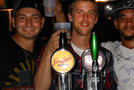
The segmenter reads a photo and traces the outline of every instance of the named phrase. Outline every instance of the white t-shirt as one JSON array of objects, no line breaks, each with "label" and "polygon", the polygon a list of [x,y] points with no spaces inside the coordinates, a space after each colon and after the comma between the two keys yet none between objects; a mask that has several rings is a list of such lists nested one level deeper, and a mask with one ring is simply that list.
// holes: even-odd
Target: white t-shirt
[{"label": "white t-shirt", "polygon": [[77,47],[71,42],[71,45],[74,51],[81,57],[81,56],[84,51],[84,50]]},{"label": "white t-shirt", "polygon": [[114,68],[118,81],[118,90],[134,90],[134,47],[133,49],[129,49],[123,46],[122,46],[121,42],[115,41],[116,42],[111,42],[101,43],[102,46],[108,49],[113,53],[114,59]]}]

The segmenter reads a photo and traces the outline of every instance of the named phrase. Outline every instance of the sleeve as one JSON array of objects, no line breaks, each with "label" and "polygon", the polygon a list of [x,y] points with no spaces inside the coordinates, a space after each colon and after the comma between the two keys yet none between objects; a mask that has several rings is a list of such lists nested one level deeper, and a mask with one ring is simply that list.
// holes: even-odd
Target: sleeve
[{"label": "sleeve", "polygon": [[4,48],[0,45],[0,90],[5,84],[6,74],[7,72],[5,71],[7,71],[9,67],[7,66],[9,66],[8,63],[9,65],[8,58],[8,57],[6,53],[6,49]]},{"label": "sleeve", "polygon": [[38,68],[40,63],[40,61],[44,51],[46,45],[43,45],[39,54],[37,59],[36,60],[36,68]]},{"label": "sleeve", "polygon": [[3,73],[6,69],[8,65],[8,60],[5,58],[7,57],[6,54],[6,50],[4,50],[4,49],[0,44],[0,78],[1,78]]},{"label": "sleeve", "polygon": [[107,61],[108,65],[107,63],[106,77],[105,79],[106,81],[104,88],[106,88],[103,90],[117,90],[117,81],[116,83],[117,80],[115,76],[115,73],[113,67],[113,57],[111,53],[107,53],[106,57],[108,58]]}]

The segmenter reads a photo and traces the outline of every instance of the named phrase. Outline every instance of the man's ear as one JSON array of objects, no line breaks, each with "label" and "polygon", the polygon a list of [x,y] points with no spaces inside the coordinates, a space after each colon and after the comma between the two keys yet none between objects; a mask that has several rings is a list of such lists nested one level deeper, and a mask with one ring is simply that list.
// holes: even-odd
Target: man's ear
[{"label": "man's ear", "polygon": [[69,12],[68,14],[68,18],[71,23],[73,21],[72,14],[71,16]]},{"label": "man's ear", "polygon": [[114,24],[116,28],[117,30],[118,28],[118,26],[117,19],[114,20]]},{"label": "man's ear", "polygon": [[15,27],[15,18],[13,17],[12,16],[11,20],[13,28]]},{"label": "man's ear", "polygon": [[45,21],[45,17],[42,17],[41,21],[42,19],[41,24],[41,28],[43,28]]},{"label": "man's ear", "polygon": [[98,19],[99,15],[97,15],[95,19],[95,25],[98,21]]}]

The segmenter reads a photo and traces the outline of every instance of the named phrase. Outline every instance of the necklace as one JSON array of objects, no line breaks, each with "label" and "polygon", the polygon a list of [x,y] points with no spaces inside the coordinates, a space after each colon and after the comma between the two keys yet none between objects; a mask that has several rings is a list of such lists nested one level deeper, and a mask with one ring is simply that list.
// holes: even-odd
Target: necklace
[{"label": "necklace", "polygon": [[[25,57],[27,60],[26,59],[27,65],[29,70],[33,70],[32,71],[33,74],[35,70],[35,63],[33,58],[29,55],[27,51],[23,49]],[[31,64],[30,66],[30,63],[27,62],[29,62],[28,57],[32,60],[30,60]]]},{"label": "necklace", "polygon": [[[29,53],[25,51],[27,50],[22,49],[24,50],[24,54],[27,60],[28,60],[28,58],[29,56],[31,60],[35,60],[28,54]],[[27,56],[28,56],[28,57],[27,58]]]}]

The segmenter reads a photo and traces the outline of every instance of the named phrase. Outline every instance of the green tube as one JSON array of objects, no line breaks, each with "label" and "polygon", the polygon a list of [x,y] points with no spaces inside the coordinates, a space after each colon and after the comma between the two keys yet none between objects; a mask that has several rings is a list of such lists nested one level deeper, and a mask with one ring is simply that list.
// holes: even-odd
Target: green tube
[{"label": "green tube", "polygon": [[90,50],[91,48],[91,54],[93,61],[97,62],[98,56],[98,44],[97,37],[95,33],[96,32],[93,32],[91,37],[90,48],[91,46]]}]

